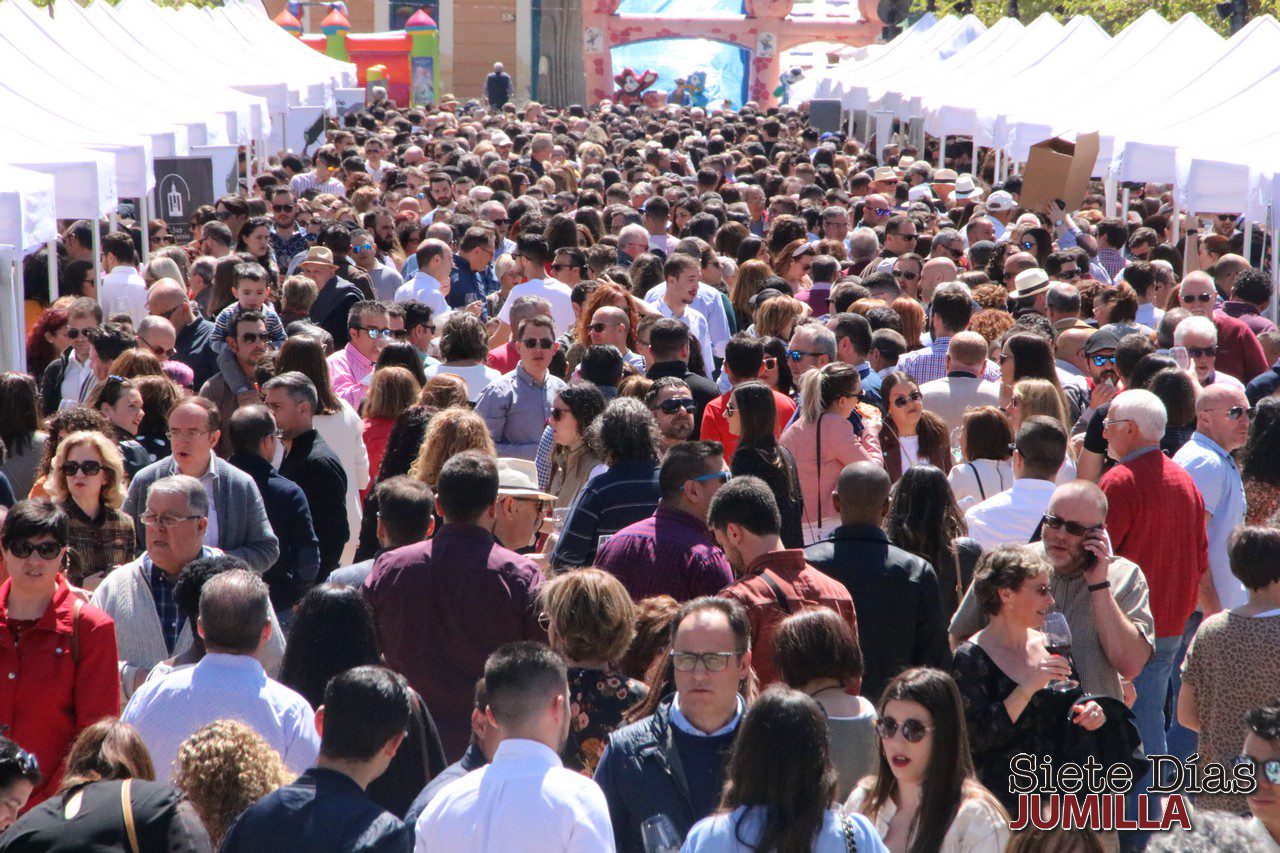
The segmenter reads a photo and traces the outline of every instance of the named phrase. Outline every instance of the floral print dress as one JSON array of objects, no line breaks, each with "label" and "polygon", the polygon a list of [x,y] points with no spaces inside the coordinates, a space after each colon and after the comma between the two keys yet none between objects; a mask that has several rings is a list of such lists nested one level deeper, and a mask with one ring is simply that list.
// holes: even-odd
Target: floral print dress
[{"label": "floral print dress", "polygon": [[623,714],[647,695],[647,688],[642,682],[629,678],[614,668],[604,670],[569,667],[568,672],[570,703],[570,731],[563,755],[564,766],[589,777],[593,775],[607,743],[609,735],[623,724]]}]

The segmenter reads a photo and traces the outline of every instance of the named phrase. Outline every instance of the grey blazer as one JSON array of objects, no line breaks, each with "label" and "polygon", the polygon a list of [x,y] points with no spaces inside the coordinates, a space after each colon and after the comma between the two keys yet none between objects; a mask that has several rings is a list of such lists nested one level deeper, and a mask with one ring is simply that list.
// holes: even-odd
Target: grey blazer
[{"label": "grey blazer", "polygon": [[[214,499],[218,530],[218,542],[213,544],[227,554],[243,558],[259,575],[270,568],[279,557],[279,543],[270,526],[262,499],[255,482],[249,475],[214,455],[213,459]],[[147,493],[154,481],[179,472],[173,457],[169,456],[152,463],[137,473],[130,485],[122,510],[134,518],[139,552],[145,549],[145,530],[139,519],[146,506]]]}]

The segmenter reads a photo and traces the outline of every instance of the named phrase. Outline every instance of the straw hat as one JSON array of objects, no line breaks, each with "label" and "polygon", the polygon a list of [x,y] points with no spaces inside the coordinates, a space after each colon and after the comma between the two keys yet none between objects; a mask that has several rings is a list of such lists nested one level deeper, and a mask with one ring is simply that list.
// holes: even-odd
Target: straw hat
[{"label": "straw hat", "polygon": [[300,266],[312,265],[315,266],[325,266],[330,268],[337,269],[337,265],[333,261],[333,256],[332,252],[329,248],[320,246],[314,246],[309,249]]}]

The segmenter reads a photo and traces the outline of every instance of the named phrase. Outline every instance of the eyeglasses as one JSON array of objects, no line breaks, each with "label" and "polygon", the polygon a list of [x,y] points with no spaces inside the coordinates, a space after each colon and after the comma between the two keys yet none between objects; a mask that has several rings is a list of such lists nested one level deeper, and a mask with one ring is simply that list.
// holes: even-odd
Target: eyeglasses
[{"label": "eyeglasses", "polygon": [[1243,416],[1251,420],[1254,416],[1256,411],[1254,407],[1234,406],[1227,410],[1226,415],[1228,419],[1235,421],[1240,420]]},{"label": "eyeglasses", "polygon": [[1103,525],[1086,526],[1077,522],[1067,520],[1052,514],[1044,514],[1041,520],[1043,526],[1053,530],[1064,530],[1070,535],[1076,537],[1084,537],[1087,533],[1097,530],[1102,529]]},{"label": "eyeglasses", "polygon": [[272,207],[274,212],[290,212],[295,209],[296,205],[292,204],[273,204]]},{"label": "eyeglasses", "polygon": [[788,358],[793,362],[799,362],[807,357],[817,358],[825,354],[821,352],[808,352],[791,349],[787,351]]},{"label": "eyeglasses", "polygon": [[510,219],[506,218],[500,218],[498,219],[491,219],[487,221],[494,225],[499,225],[504,226],[510,224]]},{"label": "eyeglasses", "polygon": [[762,359],[762,366],[768,370],[775,370],[777,367],[777,357],[766,357]]},{"label": "eyeglasses", "polygon": [[1255,772],[1255,779],[1264,778],[1272,784],[1280,785],[1280,759],[1261,761],[1243,754],[1236,757],[1233,762],[1235,767],[1252,766]]},{"label": "eyeglasses", "polygon": [[899,725],[898,721],[891,717],[885,716],[875,726],[877,734],[882,740],[890,740],[897,734],[900,727],[902,736],[908,743],[918,743],[922,741],[927,733],[931,732],[933,728],[916,719],[907,719]]},{"label": "eyeglasses", "polygon": [[719,480],[722,485],[730,480],[732,476],[730,472],[726,471],[718,471],[692,478],[691,481],[701,483],[715,480]]},{"label": "eyeglasses", "polygon": [[357,327],[356,331],[362,331],[366,333],[370,339],[377,340],[391,337],[391,330],[387,328],[361,327]]},{"label": "eyeglasses", "polygon": [[555,342],[548,338],[523,338],[520,343],[527,349],[535,349],[550,350],[555,346]]},{"label": "eyeglasses", "polygon": [[1208,303],[1214,298],[1212,294],[1208,293],[1194,294],[1182,293],[1180,296],[1181,300],[1186,303],[1191,304],[1198,301],[1204,303]]},{"label": "eyeglasses", "polygon": [[369,251],[374,249],[374,243],[364,243],[362,244],[353,246],[352,249],[353,252],[358,252]]},{"label": "eyeglasses", "polygon": [[695,412],[697,407],[695,401],[691,398],[671,398],[661,402],[657,408],[664,414],[671,415],[676,413],[682,409],[691,414]]},{"label": "eyeglasses", "polygon": [[1081,270],[1072,268],[1074,269],[1060,269],[1056,277],[1057,278],[1066,281],[1072,281],[1078,279],[1081,274]]},{"label": "eyeglasses", "polygon": [[98,474],[102,471],[102,465],[99,461],[89,460],[84,462],[68,461],[63,463],[60,470],[67,477],[73,477],[82,471],[87,476],[94,476]]},{"label": "eyeglasses", "polygon": [[720,672],[726,670],[730,661],[741,656],[740,652],[713,652],[701,653],[679,652],[672,650],[669,654],[675,670],[683,672],[693,672],[700,661],[707,672]]},{"label": "eyeglasses", "polygon": [[1219,348],[1215,345],[1204,347],[1187,347],[1187,352],[1190,358],[1195,359],[1203,357],[1214,357],[1218,354]]},{"label": "eyeglasses", "polygon": [[914,280],[919,278],[919,274],[914,272],[905,271],[905,270],[894,269],[891,275],[895,278],[903,278],[909,280]]},{"label": "eyeglasses", "polygon": [[899,408],[905,408],[909,402],[917,402],[922,400],[923,394],[918,390],[907,395],[894,397],[893,404]]},{"label": "eyeglasses", "polygon": [[1111,427],[1121,423],[1133,423],[1132,419],[1123,419],[1117,418],[1115,419],[1108,419],[1103,421],[1103,428]]},{"label": "eyeglasses", "polygon": [[160,515],[150,511],[145,511],[139,517],[140,521],[147,526],[156,526],[164,528],[168,528],[183,522],[204,517],[199,515],[187,515],[183,516],[169,515]]},{"label": "eyeglasses", "polygon": [[238,339],[243,342],[249,344],[255,344],[261,341],[264,342],[270,339],[266,332],[247,332],[239,335]]},{"label": "eyeglasses", "polygon": [[182,440],[192,440],[209,434],[209,430],[181,429],[168,429],[166,435],[171,441]]},{"label": "eyeglasses", "polygon": [[20,539],[5,543],[4,548],[18,558],[23,559],[30,557],[34,552],[42,559],[49,560],[57,558],[63,551],[63,546],[55,542],[49,542],[33,543],[25,539]]},{"label": "eyeglasses", "polygon": [[1102,367],[1108,364],[1116,364],[1116,354],[1110,355],[1095,355],[1089,356],[1096,367]]}]

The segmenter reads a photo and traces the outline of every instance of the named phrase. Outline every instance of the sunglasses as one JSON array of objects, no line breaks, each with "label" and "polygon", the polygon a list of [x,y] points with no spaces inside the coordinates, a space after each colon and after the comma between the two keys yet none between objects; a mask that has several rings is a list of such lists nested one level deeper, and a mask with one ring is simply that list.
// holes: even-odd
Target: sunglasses
[{"label": "sunglasses", "polygon": [[357,327],[357,331],[363,331],[368,335],[370,339],[375,340],[389,338],[393,335],[390,329],[361,327]]},{"label": "sunglasses", "polygon": [[570,410],[555,408],[553,407],[550,417],[552,421],[557,422],[561,421],[567,415],[571,414]]},{"label": "sunglasses", "polygon": [[792,349],[787,351],[788,358],[793,362],[799,362],[806,357],[812,357],[817,358],[825,353],[819,352],[806,352]]},{"label": "sunglasses", "polygon": [[63,546],[55,542],[34,543],[24,539],[20,539],[5,544],[5,549],[20,559],[25,559],[36,553],[41,559],[50,560],[58,557],[63,552]]},{"label": "sunglasses", "polygon": [[408,329],[401,329],[397,330],[391,330],[391,334],[394,339],[398,341],[407,340],[410,333]]},{"label": "sunglasses", "polygon": [[273,212],[292,212],[295,208],[295,204],[273,204]]},{"label": "sunglasses", "polygon": [[1066,269],[1058,271],[1056,278],[1066,281],[1073,281],[1079,278],[1081,274],[1080,270],[1076,269]]},{"label": "sunglasses", "polygon": [[726,471],[720,471],[698,476],[700,477],[691,478],[693,482],[707,482],[715,480],[719,480],[722,485],[730,480],[732,476],[730,472]]},{"label": "sunglasses", "polygon": [[68,328],[66,332],[67,336],[70,340],[76,340],[83,334],[87,339],[94,329],[85,329],[83,330],[75,328]]},{"label": "sunglasses", "polygon": [[882,740],[890,740],[896,735],[901,727],[902,737],[909,743],[920,743],[932,728],[921,721],[916,719],[907,719],[899,725],[898,721],[891,717],[885,716],[875,726],[877,734]]},{"label": "sunglasses", "polygon": [[1213,295],[1209,293],[1203,293],[1198,295],[1182,293],[1180,297],[1183,302],[1190,304],[1198,301],[1204,303],[1208,303],[1213,299]]},{"label": "sunglasses", "polygon": [[554,263],[550,265],[550,269],[556,271],[573,269],[577,266],[573,264],[558,264]]},{"label": "sunglasses", "polygon": [[1246,755],[1238,755],[1232,763],[1237,767],[1246,766],[1253,766],[1255,773],[1255,779],[1264,778],[1272,784],[1280,784],[1280,759],[1274,759],[1263,761],[1258,760]]},{"label": "sunglasses", "polygon": [[700,661],[707,672],[720,672],[726,669],[732,659],[740,657],[740,652],[721,652],[693,653],[670,651],[669,656],[675,669],[682,672],[693,672]]},{"label": "sunglasses", "polygon": [[1025,250],[1030,251],[1036,248],[1037,246],[1036,242],[1031,240],[1024,240],[1019,244],[1021,248]]},{"label": "sunglasses", "polygon": [[622,325],[623,324],[617,323],[611,324],[600,322],[589,324],[588,329],[590,332],[602,333],[611,328]]},{"label": "sunglasses", "polygon": [[695,401],[691,398],[670,398],[660,403],[658,407],[661,412],[668,415],[674,414],[682,409],[691,414],[695,412],[697,407]]},{"label": "sunglasses", "polygon": [[1065,530],[1070,536],[1081,537],[1092,531],[1101,529],[1103,525],[1086,526],[1079,523],[1067,520],[1052,514],[1045,514],[1041,520],[1043,526],[1053,530]]},{"label": "sunglasses", "polygon": [[224,211],[215,211],[215,217],[219,220],[224,221],[233,218],[234,214],[228,211],[222,210]]},{"label": "sunglasses", "polygon": [[767,357],[762,360],[763,367],[768,370],[776,370],[778,362],[776,357]]},{"label": "sunglasses", "polygon": [[1256,409],[1252,407],[1238,406],[1234,406],[1227,410],[1226,414],[1228,419],[1233,421],[1237,421],[1244,417],[1252,420],[1255,414]]},{"label": "sunglasses", "polygon": [[102,470],[102,464],[97,461],[89,460],[84,462],[68,461],[63,463],[60,470],[67,477],[73,477],[82,471],[87,476],[93,476],[99,474]]},{"label": "sunglasses", "polygon": [[352,247],[352,252],[359,252],[368,251],[374,249],[374,243],[364,243]]},{"label": "sunglasses", "polygon": [[922,400],[923,396],[921,392],[917,390],[903,396],[897,396],[893,399],[893,403],[896,407],[903,408],[907,406],[909,402],[917,402]]},{"label": "sunglasses", "polygon": [[255,332],[248,332],[239,335],[239,340],[248,344],[255,344],[261,341],[267,341],[269,338],[267,333]]},{"label": "sunglasses", "polygon": [[1216,357],[1219,349],[1216,345],[1204,347],[1187,347],[1187,352],[1190,358],[1195,359],[1203,357]]},{"label": "sunglasses", "polygon": [[522,345],[529,349],[535,349],[550,350],[556,345],[553,340],[546,338],[526,338],[521,340]]},{"label": "sunglasses", "polygon": [[1096,367],[1102,367],[1108,364],[1116,364],[1116,357],[1113,353],[1112,355],[1095,355],[1089,356]]},{"label": "sunglasses", "polygon": [[914,280],[920,277],[918,273],[895,269],[891,272],[894,278],[901,278],[909,280]]},{"label": "sunglasses", "polygon": [[494,225],[499,225],[504,226],[510,224],[510,219],[506,218],[502,218],[498,219],[486,220]]}]

